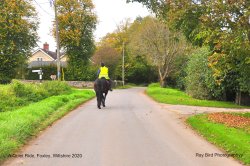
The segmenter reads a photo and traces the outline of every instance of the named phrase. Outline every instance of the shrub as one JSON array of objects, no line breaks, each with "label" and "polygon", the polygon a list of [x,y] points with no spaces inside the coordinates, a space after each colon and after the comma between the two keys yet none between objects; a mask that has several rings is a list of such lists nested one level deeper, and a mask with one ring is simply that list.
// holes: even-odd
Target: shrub
[{"label": "shrub", "polygon": [[97,77],[97,71],[99,66],[95,66],[88,64],[87,64],[83,66],[74,67],[74,69],[72,65],[72,67],[68,67],[65,69],[64,70],[65,76],[65,80],[72,81],[94,81]]},{"label": "shrub", "polygon": [[156,82],[158,77],[158,75],[157,71],[152,65],[148,64],[147,60],[144,57],[140,56],[135,56],[137,57],[130,58],[128,63],[126,66],[126,78],[128,82],[133,83],[139,84],[143,83],[147,83]]},{"label": "shrub", "polygon": [[33,73],[32,70],[40,70],[40,68],[42,69],[43,73],[43,80],[51,80],[50,76],[52,75],[56,75],[57,73],[57,66],[55,65],[49,65],[49,66],[33,67],[29,69],[28,70],[26,75],[26,79],[31,80],[38,80],[39,78],[39,77],[38,73]]},{"label": "shrub", "polygon": [[11,82],[11,78],[7,75],[3,73],[0,73],[0,84],[6,84]]},{"label": "shrub", "polygon": [[65,82],[59,81],[46,81],[48,82],[44,82],[41,86],[42,86],[42,89],[46,89],[48,91],[49,95],[49,96],[58,95],[63,93],[67,93],[71,91],[71,87]]},{"label": "shrub", "polygon": [[189,60],[187,64],[186,71],[187,75],[185,79],[186,92],[191,96],[195,98],[202,99],[219,99],[222,95],[222,89],[216,84],[214,79],[212,75],[212,71],[208,66],[208,57],[210,54],[209,50],[206,48],[199,48],[195,53],[191,55]]},{"label": "shrub", "polygon": [[64,82],[54,81],[46,82],[42,84],[21,83],[20,81],[14,80],[13,80],[11,84],[2,86],[0,86],[0,112],[6,111],[10,111],[26,105],[30,103],[39,101],[48,97],[67,93],[71,92],[71,89],[69,85],[68,85]]},{"label": "shrub", "polygon": [[11,110],[10,109],[10,107],[16,107],[20,105],[24,104],[24,101],[20,100],[20,98],[17,98],[14,93],[12,89],[11,89],[9,85],[8,87],[7,85],[3,87],[0,87],[0,112],[7,111]]},{"label": "shrub", "polygon": [[178,56],[174,62],[175,66],[174,64],[175,67],[173,71],[170,75],[170,76],[167,80],[169,86],[172,87],[177,88],[183,90],[185,90],[185,78],[187,74],[185,68],[186,70],[188,60],[188,56],[184,54],[183,56]]},{"label": "shrub", "polygon": [[[92,65],[88,65],[88,63],[86,66],[82,66],[79,68],[68,68],[70,67],[65,68],[61,68],[62,79],[72,81],[91,81],[95,80],[97,76],[96,75],[98,68],[98,67]],[[56,75],[57,73],[57,66],[53,65],[49,65],[51,66],[41,66],[43,73],[42,79],[45,80],[51,80],[50,76],[52,75]],[[26,75],[26,79],[31,80],[37,80],[39,79],[39,75],[37,73],[33,73],[32,70],[40,70],[40,67],[33,67],[28,70]]]},{"label": "shrub", "polygon": [[19,97],[25,97],[32,93],[35,93],[32,91],[34,91],[32,86],[30,85],[26,85],[20,82],[21,81],[13,80],[11,84],[11,88],[13,89],[16,96]]},{"label": "shrub", "polygon": [[13,80],[11,84],[11,88],[12,88],[14,92],[16,97],[22,98],[24,100],[31,101],[35,102],[45,98],[49,96],[51,96],[47,90],[43,88],[42,88],[40,84],[26,84],[19,82],[21,81]]}]

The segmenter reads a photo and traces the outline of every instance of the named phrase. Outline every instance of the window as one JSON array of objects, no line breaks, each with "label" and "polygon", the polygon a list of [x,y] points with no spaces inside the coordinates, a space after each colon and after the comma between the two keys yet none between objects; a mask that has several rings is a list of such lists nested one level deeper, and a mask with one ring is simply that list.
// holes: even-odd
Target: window
[{"label": "window", "polygon": [[38,60],[36,61],[42,61],[44,60],[40,57],[36,59]]}]

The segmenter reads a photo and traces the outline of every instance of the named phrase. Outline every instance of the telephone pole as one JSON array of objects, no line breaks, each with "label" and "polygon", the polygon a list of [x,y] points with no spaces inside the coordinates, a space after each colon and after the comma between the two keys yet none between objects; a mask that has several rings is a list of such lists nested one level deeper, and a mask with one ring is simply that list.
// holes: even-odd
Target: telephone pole
[{"label": "telephone pole", "polygon": [[56,32],[56,41],[57,47],[56,51],[57,57],[57,76],[58,80],[61,80],[60,64],[60,50],[59,35],[59,27],[58,22],[57,11],[57,7],[56,0],[54,0],[54,4],[55,16]]},{"label": "telephone pole", "polygon": [[123,87],[125,83],[124,76],[125,78],[125,74],[124,69],[125,71],[124,62],[125,59],[124,56],[125,49],[124,51],[125,47],[124,49],[125,45],[123,41],[123,47],[122,60],[122,79]]}]

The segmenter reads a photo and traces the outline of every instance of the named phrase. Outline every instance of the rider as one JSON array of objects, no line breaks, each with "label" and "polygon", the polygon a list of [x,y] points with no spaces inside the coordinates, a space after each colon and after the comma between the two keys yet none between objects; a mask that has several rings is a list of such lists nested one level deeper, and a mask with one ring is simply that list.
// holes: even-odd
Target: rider
[{"label": "rider", "polygon": [[101,62],[101,66],[98,70],[97,74],[99,79],[103,77],[108,81],[109,85],[109,90],[112,91],[111,84],[112,86],[112,82],[110,78],[109,79],[109,74],[108,69],[103,62]]}]

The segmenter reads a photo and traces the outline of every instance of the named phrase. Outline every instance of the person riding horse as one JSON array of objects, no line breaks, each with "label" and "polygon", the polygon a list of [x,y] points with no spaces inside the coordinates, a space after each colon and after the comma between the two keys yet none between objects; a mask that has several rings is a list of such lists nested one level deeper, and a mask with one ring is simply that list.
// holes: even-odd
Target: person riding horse
[{"label": "person riding horse", "polygon": [[99,68],[97,73],[98,79],[105,78],[107,81],[109,85],[109,90],[112,91],[112,86],[111,88],[112,82],[110,78],[109,79],[109,74],[108,69],[102,61],[101,66],[100,68]]},{"label": "person riding horse", "polygon": [[112,91],[111,87],[111,83],[112,83],[109,77],[108,72],[108,68],[103,64],[105,63],[101,63],[101,65],[100,70],[99,68],[97,75],[98,73],[98,78],[95,80],[94,85],[94,89],[96,94],[97,100],[97,106],[100,110],[101,108],[101,104],[104,108],[105,106],[106,97],[107,95],[109,90]]}]

